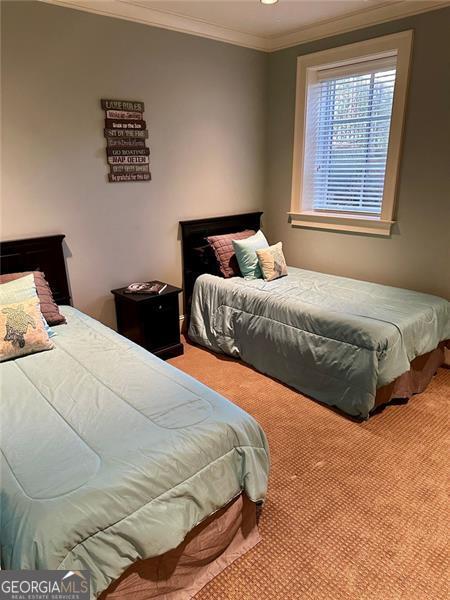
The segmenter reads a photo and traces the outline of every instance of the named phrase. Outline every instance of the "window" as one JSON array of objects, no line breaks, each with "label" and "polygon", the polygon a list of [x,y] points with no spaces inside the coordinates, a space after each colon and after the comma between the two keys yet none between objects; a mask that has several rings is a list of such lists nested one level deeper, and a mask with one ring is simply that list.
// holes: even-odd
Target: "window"
[{"label": "window", "polygon": [[304,184],[304,193],[311,195],[313,210],[344,211],[381,215],[382,201],[396,68],[395,58],[377,66],[376,61],[366,63],[360,74],[351,68],[348,73],[334,74],[333,69],[320,74],[317,83],[310,86],[308,100]]},{"label": "window", "polygon": [[411,32],[405,32],[298,58],[296,122],[295,131],[291,220],[294,225],[389,235],[393,220],[395,193],[412,36]]}]

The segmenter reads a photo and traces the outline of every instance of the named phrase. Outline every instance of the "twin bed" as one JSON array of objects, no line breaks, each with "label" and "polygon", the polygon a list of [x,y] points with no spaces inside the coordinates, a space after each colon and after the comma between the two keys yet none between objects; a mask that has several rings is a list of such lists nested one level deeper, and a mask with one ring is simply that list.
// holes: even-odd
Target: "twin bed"
[{"label": "twin bed", "polygon": [[[62,248],[63,235],[2,243],[1,248],[2,274],[43,270],[68,324],[55,326],[54,349],[1,363],[0,440],[0,565],[2,569],[87,569],[91,573],[92,597],[110,600],[157,598],[185,600],[192,597],[204,584],[258,542],[256,507],[266,496],[269,469],[268,448],[264,433],[253,418],[218,394],[72,307]],[[433,296],[292,268],[286,277],[270,282],[235,277],[225,280],[217,275],[217,265],[205,241],[207,236],[259,228],[261,212],[181,223],[183,243],[185,306],[190,338],[204,346],[240,358],[318,400],[337,407],[351,415],[366,418],[376,406],[423,390],[443,360],[443,347],[450,337],[449,302]]]},{"label": "twin bed", "polygon": [[55,327],[54,349],[1,363],[0,442],[1,517],[0,526],[1,569],[87,569],[91,573],[92,597],[113,598],[189,598],[212,577],[257,542],[256,505],[265,499],[269,468],[267,443],[263,432],[253,418],[209,388],[152,355],[71,306],[61,245],[62,236],[2,243],[2,273],[44,270],[57,300],[66,302],[61,309],[68,323]]},{"label": "twin bed", "polygon": [[395,398],[407,398],[424,389],[444,359],[444,347],[450,338],[450,304],[446,300],[426,294],[289,267],[287,276],[271,281],[245,279],[241,277],[224,278],[219,276],[215,258],[204,241],[210,236],[260,228],[261,212],[233,216],[182,222],[186,297],[185,311],[189,316],[189,337],[195,342],[215,351],[241,358],[262,372],[274,377],[319,401],[338,408],[353,417],[366,418],[377,407]]}]

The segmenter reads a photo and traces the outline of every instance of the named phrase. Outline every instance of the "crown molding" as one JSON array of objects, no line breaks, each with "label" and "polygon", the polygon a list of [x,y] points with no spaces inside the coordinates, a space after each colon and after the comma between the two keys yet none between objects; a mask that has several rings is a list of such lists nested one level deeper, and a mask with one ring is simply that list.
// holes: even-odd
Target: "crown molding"
[{"label": "crown molding", "polygon": [[372,26],[385,22],[399,19],[442,8],[450,5],[450,0],[418,0],[412,1],[400,0],[393,4],[385,4],[378,6],[373,6],[367,9],[311,25],[290,33],[271,38],[270,52],[273,52],[298,45],[332,36],[343,34],[351,31]]},{"label": "crown molding", "polygon": [[100,15],[136,22],[147,25],[198,36],[266,52],[270,51],[270,41],[266,38],[226,28],[197,19],[190,18],[169,12],[165,12],[153,9],[140,3],[136,3],[131,0],[38,0],[46,3],[88,12]]},{"label": "crown molding", "polygon": [[394,20],[450,6],[450,0],[398,0],[397,2],[375,6],[354,13],[313,24],[292,32],[278,36],[259,36],[219,26],[215,24],[169,12],[152,9],[141,2],[130,0],[38,0],[46,3],[139,23],[198,36],[266,52],[273,52],[301,44]]}]

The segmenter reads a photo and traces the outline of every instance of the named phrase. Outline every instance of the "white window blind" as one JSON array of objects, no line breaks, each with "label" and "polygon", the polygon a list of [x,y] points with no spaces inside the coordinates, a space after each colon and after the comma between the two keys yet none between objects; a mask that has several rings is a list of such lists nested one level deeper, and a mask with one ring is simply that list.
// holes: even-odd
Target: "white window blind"
[{"label": "white window blind", "polygon": [[304,168],[303,175],[303,193],[314,210],[333,212],[361,213],[379,216],[381,213],[396,71],[396,56],[331,69],[317,70],[313,81],[308,88]]}]

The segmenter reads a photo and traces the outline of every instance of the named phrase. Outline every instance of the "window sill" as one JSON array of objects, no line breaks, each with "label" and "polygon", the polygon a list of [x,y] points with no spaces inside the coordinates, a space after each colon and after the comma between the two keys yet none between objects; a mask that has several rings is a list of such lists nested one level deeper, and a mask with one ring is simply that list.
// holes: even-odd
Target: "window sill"
[{"label": "window sill", "polygon": [[328,213],[312,211],[305,211],[301,212],[288,212],[292,226],[299,227],[351,232],[358,233],[375,235],[389,237],[391,232],[391,228],[395,221],[383,220],[377,217],[345,214]]}]

